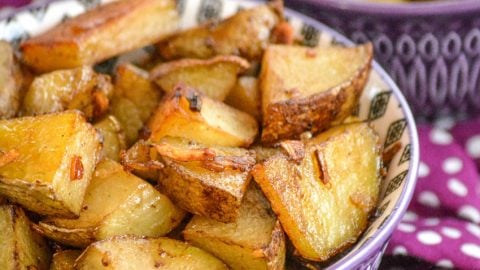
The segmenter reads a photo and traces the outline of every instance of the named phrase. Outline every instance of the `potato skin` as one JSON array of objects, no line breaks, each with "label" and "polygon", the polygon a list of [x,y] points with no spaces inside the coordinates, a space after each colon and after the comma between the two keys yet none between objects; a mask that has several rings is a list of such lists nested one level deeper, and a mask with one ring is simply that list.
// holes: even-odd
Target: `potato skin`
[{"label": "potato skin", "polygon": [[20,47],[23,54],[23,61],[38,72],[45,72],[58,69],[73,68],[78,66],[95,64],[111,57],[158,41],[162,38],[176,30],[178,22],[178,16],[175,6],[175,0],[132,0],[130,1],[116,1],[96,8],[60,24],[40,35],[29,39],[22,43]]},{"label": "potato skin", "polygon": [[[339,124],[352,113],[362,93],[370,74],[372,57],[372,44],[368,44],[350,49],[334,48],[329,51],[323,52],[324,48],[312,48],[291,47],[276,45],[268,48],[263,59],[260,83],[262,94],[263,127],[261,139],[264,144],[272,144],[280,140],[289,139],[299,139],[301,134],[307,130],[315,134],[326,129],[332,125]],[[343,50],[362,60],[351,74],[347,73],[344,81],[327,89],[311,89],[311,85],[305,85],[305,76],[316,76],[312,73],[327,67],[320,65],[313,69],[314,63],[310,64],[311,71],[296,72],[295,76],[296,80],[286,84],[283,79],[293,75],[294,70],[287,70],[293,74],[283,74],[287,69],[276,71],[294,59],[301,59],[306,63],[323,55],[336,54],[335,50]],[[278,59],[288,59],[283,61]]]},{"label": "potato skin", "polygon": [[167,59],[192,58],[209,58],[216,55],[238,55],[249,60],[260,59],[264,49],[269,42],[271,32],[280,19],[279,11],[269,5],[261,5],[251,9],[241,10],[231,17],[218,23],[210,23],[179,33],[157,45],[161,56]]}]

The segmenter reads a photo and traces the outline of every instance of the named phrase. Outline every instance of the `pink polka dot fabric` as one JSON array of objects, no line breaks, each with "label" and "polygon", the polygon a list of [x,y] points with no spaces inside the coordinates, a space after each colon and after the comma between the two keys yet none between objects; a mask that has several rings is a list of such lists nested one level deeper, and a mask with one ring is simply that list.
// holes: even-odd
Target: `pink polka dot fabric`
[{"label": "pink polka dot fabric", "polygon": [[462,269],[480,269],[480,181],[479,172],[480,148],[480,119],[455,124],[451,127],[440,124],[432,126],[423,125],[419,126],[420,149],[421,161],[416,189],[408,211],[392,236],[387,253],[408,255],[422,258],[440,267]]}]

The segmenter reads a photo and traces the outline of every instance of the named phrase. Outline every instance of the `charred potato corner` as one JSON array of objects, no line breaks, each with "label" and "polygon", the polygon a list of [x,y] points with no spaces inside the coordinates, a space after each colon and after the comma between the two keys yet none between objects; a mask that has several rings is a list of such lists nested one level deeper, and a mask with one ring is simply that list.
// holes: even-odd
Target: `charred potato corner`
[{"label": "charred potato corner", "polygon": [[[0,253],[0,269],[264,269],[285,269],[285,260],[292,258],[306,261],[325,262],[353,245],[369,224],[369,218],[377,206],[381,176],[381,148],[378,135],[368,122],[350,118],[369,77],[373,52],[370,43],[349,48],[338,46],[311,48],[298,45],[291,26],[284,19],[279,1],[242,10],[222,21],[209,22],[193,28],[179,30],[179,19],[174,0],[129,0],[109,3],[66,21],[14,48],[8,42],[0,42],[0,216],[1,242],[5,243]],[[132,62],[121,63],[108,73],[99,72],[95,64],[148,45],[156,49],[148,65],[137,66]]]}]

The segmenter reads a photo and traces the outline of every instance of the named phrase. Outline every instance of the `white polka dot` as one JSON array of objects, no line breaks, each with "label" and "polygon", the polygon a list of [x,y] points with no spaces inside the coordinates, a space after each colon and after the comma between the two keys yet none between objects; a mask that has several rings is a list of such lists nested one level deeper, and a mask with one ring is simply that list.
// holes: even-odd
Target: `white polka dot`
[{"label": "white polka dot", "polygon": [[480,226],[477,225],[472,223],[468,223],[466,227],[467,231],[468,231],[477,237],[480,238]]},{"label": "white polka dot", "polygon": [[438,208],[440,205],[440,201],[436,194],[430,191],[424,191],[420,193],[418,199],[419,203],[424,204],[422,205],[428,206],[434,208]]},{"label": "white polka dot", "polygon": [[448,237],[453,239],[457,239],[461,237],[461,232],[458,230],[454,228],[448,227],[443,227],[441,230],[442,234],[443,234]]},{"label": "white polka dot", "polygon": [[454,194],[461,197],[465,197],[468,193],[468,190],[466,186],[459,180],[455,178],[451,178],[448,182],[447,185],[448,189]]},{"label": "white polka dot", "polygon": [[430,133],[430,139],[433,143],[441,145],[447,145],[451,143],[453,139],[450,133],[442,129],[436,128],[434,128]]},{"label": "white polka dot", "polygon": [[417,214],[414,214],[416,213],[410,211],[406,211],[402,219],[402,221],[408,222],[412,222],[417,220],[418,218]]},{"label": "white polka dot", "polygon": [[475,258],[480,259],[480,246],[477,245],[472,243],[466,243],[461,246],[461,251],[466,255]]},{"label": "white polka dot", "polygon": [[428,176],[430,172],[430,169],[424,162],[420,161],[418,173],[418,176],[422,178]]},{"label": "white polka dot", "polygon": [[462,161],[458,158],[454,157],[450,157],[445,160],[442,165],[442,169],[445,170],[443,171],[449,174],[453,174],[457,173],[462,169],[463,165]]},{"label": "white polka dot", "polygon": [[405,247],[401,246],[397,246],[393,249],[392,253],[395,255],[407,255],[408,253]]},{"label": "white polka dot", "polygon": [[436,266],[450,269],[455,267],[451,261],[447,259],[442,259],[437,262]]},{"label": "white polka dot", "polygon": [[467,219],[476,223],[479,223],[480,221],[480,214],[479,210],[472,206],[468,205],[464,206],[462,206],[459,210],[458,215],[463,218]]},{"label": "white polka dot", "polygon": [[415,226],[411,224],[401,223],[400,223],[397,228],[398,230],[406,233],[410,233],[415,231],[416,230]]},{"label": "white polka dot", "polygon": [[441,243],[442,239],[442,237],[437,233],[433,231],[422,231],[417,234],[417,240],[422,243],[426,245],[435,245]]},{"label": "white polka dot", "polygon": [[450,117],[446,116],[447,117],[442,117],[438,119],[434,122],[435,127],[443,129],[447,129],[447,130],[452,128],[456,123],[456,121],[454,117]]},{"label": "white polka dot", "polygon": [[440,223],[440,219],[438,218],[426,218],[424,221],[424,225],[429,226],[435,226],[439,224]]},{"label": "white polka dot", "polygon": [[475,135],[468,139],[466,143],[466,149],[470,156],[474,158],[480,158],[480,135]]}]

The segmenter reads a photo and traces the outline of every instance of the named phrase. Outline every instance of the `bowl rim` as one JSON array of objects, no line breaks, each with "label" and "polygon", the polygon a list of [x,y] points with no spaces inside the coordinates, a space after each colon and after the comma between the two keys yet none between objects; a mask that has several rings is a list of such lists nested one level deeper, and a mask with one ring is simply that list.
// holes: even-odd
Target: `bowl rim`
[{"label": "bowl rim", "polygon": [[297,3],[305,2],[316,6],[320,8],[326,8],[358,13],[376,15],[376,16],[385,15],[397,17],[412,16],[428,16],[441,15],[450,16],[467,13],[478,12],[480,11],[480,1],[476,0],[464,0],[460,1],[456,0],[451,0],[415,3],[381,3],[353,0],[296,0]]},{"label": "bowl rim", "polygon": [[[350,252],[328,267],[327,269],[344,269],[346,270],[356,268],[368,258],[373,258],[389,240],[393,232],[401,220],[413,196],[414,190],[416,184],[418,169],[420,161],[418,132],[412,112],[405,98],[396,84],[383,68],[375,61],[373,60],[372,67],[392,90],[392,93],[401,105],[401,109],[407,123],[407,128],[410,145],[410,157],[408,171],[404,181],[405,185],[398,200],[393,207],[392,214],[386,220],[380,230],[374,233],[371,239],[360,248],[350,253]],[[339,41],[346,45],[355,45],[352,41],[319,21],[292,9],[285,7],[285,15],[298,18],[304,22],[331,35],[334,39]],[[5,20],[17,13],[48,5],[57,2],[68,1],[66,0],[42,0],[4,14],[0,14],[0,21]],[[262,0],[235,0],[239,2],[245,2],[257,5],[266,1]],[[333,3],[337,0],[320,0]],[[302,0],[314,2],[317,0]],[[480,8],[480,0],[478,4]]]},{"label": "bowl rim", "polygon": [[[368,258],[373,258],[389,240],[393,232],[396,228],[405,213],[412,198],[416,184],[419,164],[420,163],[419,142],[418,134],[415,119],[409,106],[405,98],[396,84],[383,68],[375,61],[372,62],[372,67],[392,90],[393,94],[400,104],[408,126],[408,136],[411,144],[410,149],[411,156],[409,163],[408,172],[404,180],[405,185],[400,195],[398,200],[393,207],[392,214],[386,220],[383,226],[377,232],[373,233],[371,240],[367,242],[360,248],[352,252],[347,254],[331,265],[326,269],[344,270],[354,269]],[[321,22],[290,8],[285,8],[285,15],[295,17],[312,26],[330,35],[336,40],[349,46],[356,44],[346,37]],[[249,2],[259,2],[254,0],[243,0]]]}]

